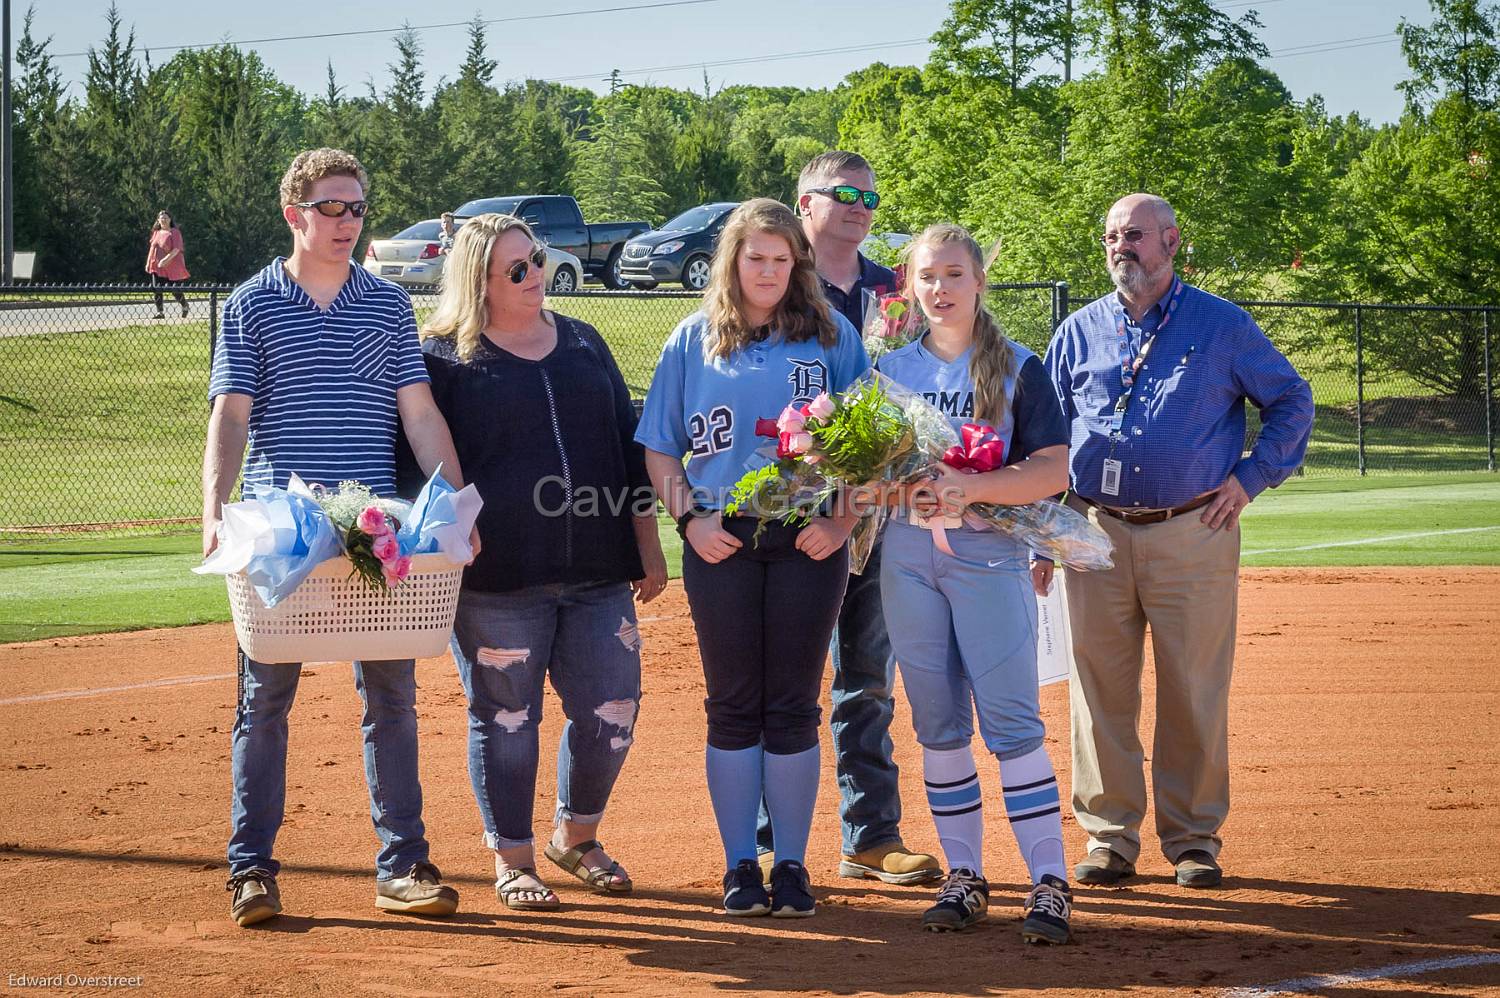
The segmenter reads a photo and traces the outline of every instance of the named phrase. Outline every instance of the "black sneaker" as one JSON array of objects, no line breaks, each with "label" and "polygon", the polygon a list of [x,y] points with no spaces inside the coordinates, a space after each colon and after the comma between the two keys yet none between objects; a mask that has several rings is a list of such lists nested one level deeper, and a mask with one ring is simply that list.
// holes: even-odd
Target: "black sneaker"
[{"label": "black sneaker", "polygon": [[723,878],[724,896],[724,909],[727,916],[744,917],[764,915],[770,912],[770,897],[762,883],[759,866],[755,860],[741,860],[736,867],[728,871]]},{"label": "black sneaker", "polygon": [[937,932],[960,931],[985,918],[988,910],[989,891],[986,879],[969,868],[957,868],[950,873],[938,893],[937,902],[922,915],[922,927],[928,931]]},{"label": "black sneaker", "polygon": [[232,893],[231,916],[240,927],[249,926],[276,916],[282,909],[275,877],[263,868],[255,868],[240,874],[231,876],[226,884],[226,890]]},{"label": "black sneaker", "polygon": [[772,902],[771,913],[773,917],[784,918],[812,917],[815,913],[816,902],[811,892],[809,875],[802,863],[792,860],[784,860],[774,866],[770,875]]},{"label": "black sneaker", "polygon": [[1040,883],[1033,888],[1023,903],[1024,919],[1022,927],[1022,936],[1025,943],[1066,944],[1071,938],[1070,918],[1072,898],[1067,882],[1049,874],[1043,876]]}]

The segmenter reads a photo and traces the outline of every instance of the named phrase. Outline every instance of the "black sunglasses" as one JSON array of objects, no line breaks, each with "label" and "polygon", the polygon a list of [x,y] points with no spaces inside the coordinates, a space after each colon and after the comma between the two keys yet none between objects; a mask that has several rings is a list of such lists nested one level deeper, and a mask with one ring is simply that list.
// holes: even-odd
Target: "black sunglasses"
[{"label": "black sunglasses", "polygon": [[816,193],[831,197],[842,204],[851,205],[861,202],[869,210],[875,210],[880,202],[880,195],[874,191],[863,191],[853,185],[841,185],[833,187],[810,188],[809,193]]},{"label": "black sunglasses", "polygon": [[529,258],[518,261],[510,267],[507,273],[510,280],[513,284],[520,284],[526,279],[531,267],[543,268],[546,261],[546,250],[542,247],[538,246]]},{"label": "black sunglasses", "polygon": [[368,209],[368,202],[364,200],[352,201],[347,201],[335,199],[324,199],[319,201],[295,203],[295,206],[301,208],[311,208],[316,210],[325,217],[336,218],[342,217],[346,212],[350,213],[356,218],[364,217]]}]

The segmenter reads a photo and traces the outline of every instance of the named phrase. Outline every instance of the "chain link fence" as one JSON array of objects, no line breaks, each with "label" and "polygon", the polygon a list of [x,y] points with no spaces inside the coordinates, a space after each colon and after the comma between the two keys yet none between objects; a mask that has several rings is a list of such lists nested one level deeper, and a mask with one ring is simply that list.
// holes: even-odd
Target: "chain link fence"
[{"label": "chain link fence", "polygon": [[[208,409],[206,389],[213,340],[228,286],[185,286],[186,309],[168,296],[161,319],[148,286],[66,287],[0,287],[0,540],[78,528],[124,530],[196,522],[200,508],[200,467]],[[1494,471],[1495,345],[1500,309],[1281,302],[1243,302],[1311,384],[1319,415],[1303,473],[1334,476],[1384,472]],[[597,327],[611,348],[634,395],[645,396],[666,336],[699,305],[699,296],[685,292],[587,292],[550,298],[547,306]],[[1064,283],[992,285],[987,302],[1013,339],[1041,354],[1058,322],[1086,301],[1072,296]],[[435,305],[435,295],[412,292],[419,324]],[[1252,407],[1250,441],[1259,427]]]}]

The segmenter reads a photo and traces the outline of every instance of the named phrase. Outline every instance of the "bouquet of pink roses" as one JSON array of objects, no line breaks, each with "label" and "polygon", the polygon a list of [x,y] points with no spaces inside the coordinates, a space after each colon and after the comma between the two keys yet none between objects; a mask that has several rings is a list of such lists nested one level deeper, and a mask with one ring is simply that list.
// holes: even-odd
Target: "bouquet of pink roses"
[{"label": "bouquet of pink roses", "polygon": [[[810,404],[785,409],[775,421],[759,420],[756,432],[778,436],[777,462],[747,473],[735,484],[725,513],[754,515],[762,521],[804,522],[843,488],[865,489],[884,483],[911,484],[935,477],[940,463],[978,473],[1002,466],[1003,448],[981,425],[971,423],[960,436],[946,417],[922,397],[873,371],[836,397],[821,394]],[[1095,570],[1112,568],[1112,543],[1102,531],[1072,509],[1049,499],[1017,506],[973,502],[963,517],[970,525],[1007,534],[1036,552],[1074,569]],[[876,516],[863,518],[851,542],[851,569],[861,571],[884,517],[883,506]]]},{"label": "bouquet of pink roses", "polygon": [[398,500],[379,499],[362,482],[344,481],[335,492],[314,486],[314,495],[334,526],[343,551],[351,563],[351,578],[358,577],[366,587],[378,592],[397,587],[410,573],[411,557],[403,554],[397,536],[402,524],[401,518],[408,515],[411,506]]}]

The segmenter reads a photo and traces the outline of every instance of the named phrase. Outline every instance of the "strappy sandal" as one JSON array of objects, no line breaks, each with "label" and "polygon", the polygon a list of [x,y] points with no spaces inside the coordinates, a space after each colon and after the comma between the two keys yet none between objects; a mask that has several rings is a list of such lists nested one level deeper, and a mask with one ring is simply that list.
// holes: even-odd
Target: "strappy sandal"
[{"label": "strappy sandal", "polygon": [[516,881],[524,876],[530,876],[536,883],[541,884],[534,867],[516,867],[508,870],[497,878],[495,886],[498,899],[508,908],[529,911],[554,911],[560,907],[560,901],[554,892],[543,884],[540,890],[534,887],[516,885]]},{"label": "strappy sandal", "polygon": [[[613,894],[626,894],[632,891],[633,883],[619,863],[611,859],[609,867],[596,866],[590,867],[585,864],[584,857],[594,849],[605,850],[597,840],[590,839],[564,852],[549,841],[544,850],[544,855],[561,869],[596,891]],[[616,876],[624,879],[615,881]]]}]

